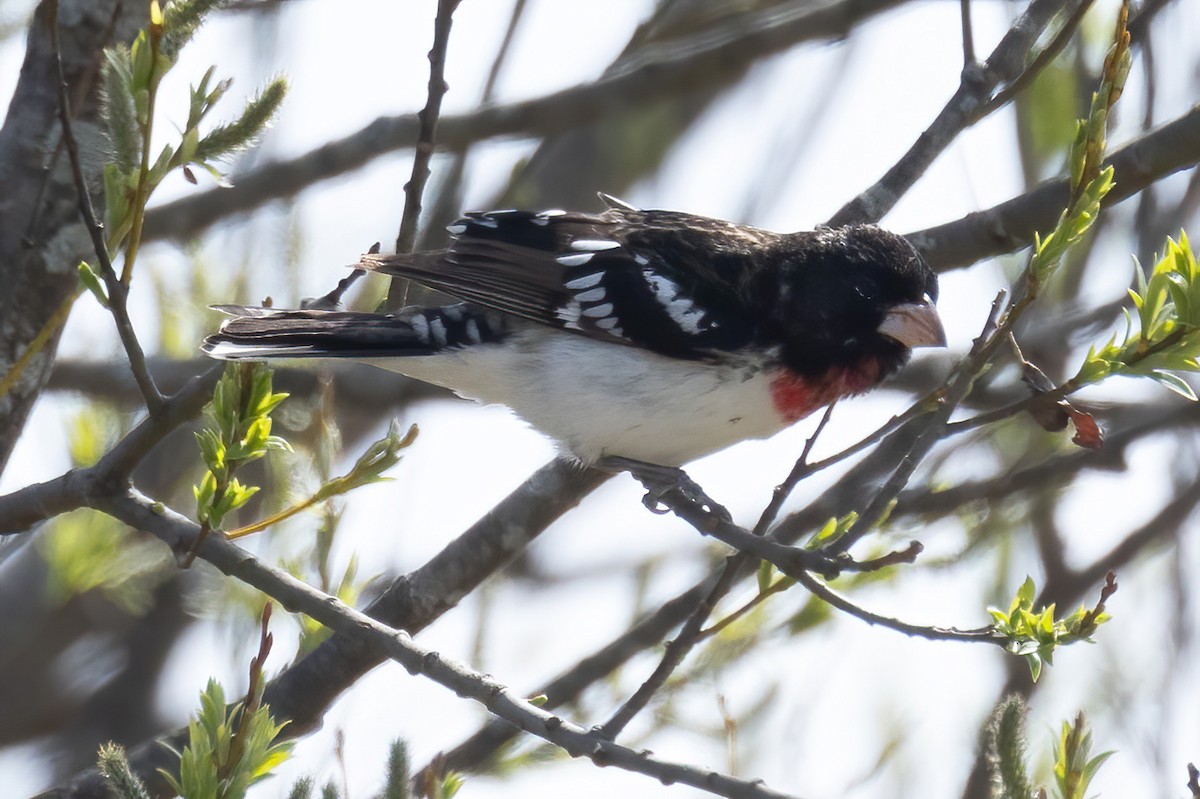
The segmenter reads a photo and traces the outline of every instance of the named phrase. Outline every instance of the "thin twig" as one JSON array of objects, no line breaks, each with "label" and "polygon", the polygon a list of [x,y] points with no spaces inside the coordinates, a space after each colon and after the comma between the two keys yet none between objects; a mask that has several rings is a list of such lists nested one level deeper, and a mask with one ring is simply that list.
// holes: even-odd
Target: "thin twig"
[{"label": "thin twig", "polygon": [[430,68],[426,106],[418,113],[419,128],[410,180],[404,186],[406,199],[395,249],[396,253],[407,253],[412,251],[418,227],[424,189],[430,173],[429,165],[434,149],[442,102],[448,87],[445,80],[445,67],[453,14],[461,0],[439,0],[434,29],[434,41],[428,56]]},{"label": "thin twig", "polygon": [[[714,584],[697,604],[674,639],[667,642],[664,653],[654,671],[599,729],[600,734],[609,739],[615,739],[634,717],[647,706],[652,698],[666,683],[670,676],[703,636],[704,626],[719,602],[731,589],[739,573],[743,571],[757,558],[745,547],[732,544],[728,538],[722,538],[740,551],[727,558]],[[809,437],[795,466],[784,483],[776,487],[772,498],[751,535],[761,538],[774,519],[787,496],[795,486],[807,474],[803,470],[817,439],[829,421],[835,403],[830,403],[813,434]],[[680,509],[670,504],[677,514],[683,515]],[[711,513],[706,518],[719,524]],[[793,552],[802,551],[783,548]]]},{"label": "thin twig", "polygon": [[996,634],[988,627],[973,629],[965,629],[916,625],[870,611],[856,604],[810,574],[804,573],[797,578],[800,583],[814,595],[836,608],[869,624],[881,626],[911,636],[934,640],[952,641],[976,643],[989,643],[1001,646],[1005,645],[1006,639]]},{"label": "thin twig", "polygon": [[807,439],[800,456],[795,463],[791,471],[784,481],[775,487],[770,501],[762,513],[753,531],[755,535],[764,535],[777,516],[783,504],[799,482],[815,471],[809,464],[808,459],[817,439],[828,423],[837,401],[829,404],[813,434]]},{"label": "thin twig", "polygon": [[[636,622],[630,629],[613,639],[531,693],[546,696],[545,709],[559,707],[577,699],[585,689],[607,677],[637,654],[659,644],[670,630],[687,619],[711,588],[718,577],[714,575],[664,603],[656,610]],[[471,769],[486,761],[518,733],[512,726],[494,718],[464,742],[446,752],[445,767],[457,770]],[[414,781],[419,784],[419,776],[433,765],[429,764],[414,775]]]},{"label": "thin twig", "polygon": [[[799,549],[763,537],[786,498],[798,482],[818,470],[832,464],[880,438],[900,423],[895,418],[858,444],[811,467],[807,460],[818,437],[831,417],[834,405],[830,404],[788,477],[776,489],[753,532],[747,532],[681,497],[666,495],[661,501],[700,532],[718,538],[738,550],[738,554],[728,557],[716,582],[689,617],[674,640],[667,644],[666,651],[655,670],[599,730],[606,737],[615,738],[648,703],[703,635],[704,625],[719,601],[728,593],[737,575],[753,560],[760,559],[770,562],[783,573],[799,580],[813,570],[830,575],[843,571],[871,571],[902,562],[911,562],[921,550],[919,544],[877,560],[860,563],[841,553],[830,559],[824,552]],[[900,418],[912,418],[924,412],[928,403],[922,399]]]},{"label": "thin twig", "polygon": [[[460,206],[464,178],[470,158],[472,145],[469,143],[453,153],[451,161],[441,170],[441,179],[427,190],[425,223],[413,249],[428,249],[436,236],[440,241],[443,234],[439,227],[450,223],[462,210]],[[478,107],[488,107],[495,102],[495,91],[511,50],[528,4],[527,0],[518,0],[514,4],[507,26],[498,50],[494,57],[478,101]]]},{"label": "thin twig", "polygon": [[671,675],[699,640],[703,626],[720,600],[729,592],[739,571],[752,557],[742,551],[728,557],[716,581],[711,588],[695,606],[675,638],[667,643],[663,655],[654,671],[605,723],[598,728],[598,734],[609,740],[615,739],[642,709],[646,707],[653,696],[664,686]]},{"label": "thin twig", "polygon": [[999,90],[983,107],[979,112],[981,117],[987,116],[1006,105],[1033,82],[1045,67],[1049,65],[1065,47],[1094,0],[1084,0],[1072,13],[1043,49],[1039,51],[1026,69],[1010,83]]},{"label": "thin twig", "polygon": [[[1009,341],[1016,324],[1038,295],[1038,258],[1044,251],[1031,256],[1012,299],[1000,314],[1006,296],[1003,290],[995,299],[988,319],[966,358],[952,372],[944,384],[940,407],[927,418],[911,424],[913,435],[912,440],[889,477],[861,515],[865,524],[857,525],[824,549],[831,554],[845,553],[852,544],[883,521],[920,462],[944,435],[949,416],[971,391],[975,381],[988,367],[1003,344]],[[1121,57],[1128,58],[1129,37],[1125,27],[1130,3],[1126,0],[1119,15],[1114,34],[1114,45],[1105,59],[1102,104],[1097,106],[1094,100],[1089,124],[1098,120],[1101,126],[1106,124],[1108,110],[1112,108],[1120,94],[1123,78],[1119,78]],[[1089,128],[1088,148],[1072,166],[1072,179],[1064,219],[1073,218],[1083,212],[1078,207],[1084,200],[1088,186],[1098,179],[1104,152],[1103,129],[1098,134]],[[1029,16],[1040,0],[1035,0],[1026,11]]]},{"label": "thin twig", "polygon": [[[1111,469],[1120,465],[1122,453],[1131,445],[1149,435],[1200,421],[1200,403],[1176,405],[1159,414],[1149,410],[1136,414],[1137,423],[1111,433],[1103,451],[1079,450],[1050,458],[1046,462],[990,479],[965,483],[946,489],[909,489],[901,495],[892,517],[945,513],[983,499],[995,504],[1021,491],[1056,485],[1085,468]],[[601,681],[630,659],[633,653],[658,643],[669,629],[682,622],[721,575],[723,568],[664,603],[660,608],[640,619],[636,625],[529,693],[547,695],[547,707],[557,707],[575,700],[589,687]],[[471,770],[488,761],[519,733],[504,721],[492,720],[447,753],[448,766],[456,770]],[[799,512],[792,527],[811,527],[825,511],[815,508]],[[749,608],[743,606],[700,634],[705,638]],[[1162,526],[1166,519],[1158,516],[1146,525],[1164,538],[1172,528]],[[1126,553],[1117,565],[1128,563],[1140,542],[1121,550]],[[1072,604],[1063,597],[1044,596],[1038,605],[1056,601],[1061,605]],[[784,581],[778,580],[776,592],[784,590]]]},{"label": "thin twig", "polygon": [[924,417],[912,421],[892,435],[902,440],[908,439],[901,456],[891,474],[862,512],[856,525],[823,549],[827,554],[835,555],[847,552],[850,547],[877,526],[888,514],[895,499],[907,484],[919,464],[941,437],[949,416],[970,391],[977,376],[991,360],[1005,333],[1017,321],[1024,306],[1009,307],[1002,322],[998,321],[1008,293],[1002,289],[995,298],[983,327],[966,358],[950,374],[937,393],[939,400],[936,409]]},{"label": "thin twig", "polygon": [[69,91],[62,63],[58,26],[58,0],[48,0],[50,41],[56,68],[59,112],[64,142],[68,153],[78,197],[79,210],[92,241],[108,294],[109,306],[132,370],[149,412],[153,416],[162,413],[164,398],[157,388],[147,366],[144,353],[134,331],[127,307],[128,289],[116,274],[104,240],[103,229],[97,219],[83,173],[77,140],[74,133],[69,101]]},{"label": "thin twig", "polygon": [[973,28],[971,18],[971,11],[970,0],[960,0],[960,4],[964,66],[964,71],[976,65],[976,57],[973,36]]},{"label": "thin twig", "polygon": [[[947,435],[961,433],[1011,417],[1039,405],[1055,403],[1083,388],[1087,385],[1074,377],[1053,389],[1038,393],[1004,407],[947,425]],[[1174,346],[1188,333],[1188,328],[1181,326],[1162,339],[1132,355],[1123,362],[1126,367],[1132,366]]]},{"label": "thin twig", "polygon": [[[797,582],[789,577],[776,580],[741,606],[722,618],[711,626],[700,631],[699,638],[706,639],[715,635],[761,604],[772,595],[785,591]],[[913,541],[903,549],[891,552],[877,558],[855,563],[856,571],[865,572],[876,571],[896,565],[914,563],[925,547],[918,542]]]},{"label": "thin twig", "polygon": [[[443,98],[448,88],[445,78],[445,67],[453,14],[461,0],[439,0],[434,29],[434,43],[428,55],[430,66],[426,106],[418,113],[419,127],[410,180],[404,186],[405,202],[395,248],[396,254],[413,252],[418,229],[424,190],[431,172],[429,165],[434,151],[438,122]],[[384,307],[395,310],[405,305],[408,292],[408,280],[393,277]]]}]

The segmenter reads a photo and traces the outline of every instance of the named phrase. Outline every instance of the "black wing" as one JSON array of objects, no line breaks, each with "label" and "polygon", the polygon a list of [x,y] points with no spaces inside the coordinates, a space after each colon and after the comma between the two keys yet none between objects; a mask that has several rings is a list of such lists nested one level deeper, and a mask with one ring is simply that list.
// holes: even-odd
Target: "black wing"
[{"label": "black wing", "polygon": [[553,211],[535,212],[507,210],[468,214],[448,228],[455,238],[449,250],[412,256],[364,256],[364,267],[401,276],[468,301],[538,323],[613,342],[635,345],[674,357],[701,358],[743,346],[753,339],[757,322],[750,309],[755,301],[753,286],[769,247],[778,241],[778,234],[707,218],[672,212],[614,208],[597,215]]}]

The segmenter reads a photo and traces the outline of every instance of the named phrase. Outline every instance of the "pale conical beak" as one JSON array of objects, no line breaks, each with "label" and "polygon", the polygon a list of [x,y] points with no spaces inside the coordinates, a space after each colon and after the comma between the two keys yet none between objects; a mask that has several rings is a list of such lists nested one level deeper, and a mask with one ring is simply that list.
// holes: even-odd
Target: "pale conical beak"
[{"label": "pale conical beak", "polygon": [[888,336],[910,348],[925,347],[945,347],[947,343],[943,326],[932,301],[927,296],[923,301],[916,303],[905,303],[892,308],[877,329],[879,333]]}]

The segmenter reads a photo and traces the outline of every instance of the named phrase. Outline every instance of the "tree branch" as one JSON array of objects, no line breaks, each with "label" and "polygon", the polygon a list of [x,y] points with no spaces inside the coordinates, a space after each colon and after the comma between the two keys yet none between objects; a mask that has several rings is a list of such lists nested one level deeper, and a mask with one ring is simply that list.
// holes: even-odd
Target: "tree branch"
[{"label": "tree branch", "polygon": [[[423,566],[397,580],[363,611],[383,623],[415,634],[429,625],[487,578],[503,567],[545,529],[611,475],[603,472],[583,469],[560,458],[545,466]],[[318,727],[332,702],[363,675],[388,657],[381,649],[365,645],[359,637],[336,633],[295,664],[284,670],[267,686],[264,698],[278,718],[290,720],[284,734],[291,737],[303,735]],[[186,727],[129,749],[130,765],[149,785],[165,788],[155,769],[176,766],[159,741],[166,741],[179,750],[186,740]],[[65,786],[45,795],[65,799],[109,799],[106,786],[94,769],[88,769]],[[89,494],[88,505],[104,510],[109,500]],[[0,499],[0,520],[4,519],[3,503]]]},{"label": "tree branch", "polygon": [[[989,209],[972,213],[958,220],[908,234],[907,238],[935,269],[941,272],[968,266],[984,258],[1012,252],[1031,244],[1035,231],[1051,229],[1068,200],[1068,179],[1063,177],[1046,181],[1032,190]],[[1104,200],[1105,208],[1129,197],[1171,174],[1195,166],[1200,160],[1200,104],[1184,115],[1129,143],[1113,153],[1103,164],[1114,166],[1115,184]]]},{"label": "tree branch", "polygon": [[[623,70],[615,71],[598,81],[523,102],[482,108],[472,113],[441,117],[438,128],[439,147],[453,151],[493,138],[509,136],[543,136],[591,123],[617,110],[648,103],[693,88],[697,75],[736,74],[759,60],[804,42],[845,36],[859,23],[905,0],[842,0],[821,7],[798,6],[742,15],[720,28],[671,42],[669,47],[655,48]],[[420,121],[415,114],[379,118],[361,130],[293,159],[264,165],[237,177],[233,189],[214,189],[164,205],[147,212],[144,239],[188,239],[221,219],[294,194],[312,184],[361,167],[378,156],[412,146],[419,136]]]},{"label": "tree branch", "polygon": [[[1040,35],[1064,6],[1063,0],[1033,0],[1016,20],[981,68],[971,64],[964,68],[960,85],[935,119],[900,160],[889,169],[882,178],[840,209],[828,222],[832,226],[878,221],[886,214],[960,132],[981,119],[989,111],[987,103],[998,86],[1016,80],[1025,68],[1027,57]],[[1092,0],[1072,0],[1066,6],[1086,4]]]},{"label": "tree branch", "polygon": [[[765,787],[760,781],[738,779],[694,766],[668,761],[613,743],[584,728],[533,705],[493,679],[414,643],[408,633],[391,627],[303,583],[286,572],[267,565],[222,537],[210,536],[199,546],[199,555],[227,575],[264,592],[290,611],[303,613],[340,634],[403,665],[411,674],[425,676],[459,695],[482,703],[491,713],[558,746],[573,757],[585,757],[602,766],[613,766],[656,778],[665,783],[678,782],[724,797],[754,799],[788,796]],[[201,531],[198,525],[131,490],[99,500],[98,508],[134,527],[153,533],[177,552],[189,551]]]},{"label": "tree branch", "polygon": [[[91,251],[80,225],[74,178],[61,157],[58,91],[59,76],[50,41],[50,5],[39,3],[29,26],[23,63],[0,135],[0,173],[4,177],[0,200],[0,286],[0,318],[5,332],[0,337],[0,382],[10,382],[0,399],[0,468],[4,467],[52,363],[59,336],[54,324],[69,311],[78,285],[74,266]],[[145,19],[145,6],[123,5],[110,0],[62,0],[62,60],[76,115],[74,122],[90,134],[84,138],[88,184],[97,185],[102,159],[92,159],[87,146],[94,138],[98,93],[94,89],[101,50],[112,41],[131,39]]]},{"label": "tree branch", "polygon": [[93,246],[108,294],[109,307],[128,358],[129,364],[151,416],[161,413],[164,399],[147,368],[145,354],[133,328],[128,311],[128,287],[116,274],[105,243],[103,229],[96,216],[83,172],[78,143],[75,137],[68,94],[69,89],[64,72],[59,44],[58,0],[48,0],[51,49],[58,79],[57,90],[63,141],[67,150],[78,199],[78,207]]}]

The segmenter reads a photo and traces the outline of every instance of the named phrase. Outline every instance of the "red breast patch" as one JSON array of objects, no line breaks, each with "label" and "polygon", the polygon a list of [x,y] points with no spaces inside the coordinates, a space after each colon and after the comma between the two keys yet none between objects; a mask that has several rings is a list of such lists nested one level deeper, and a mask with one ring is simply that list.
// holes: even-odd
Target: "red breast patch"
[{"label": "red breast patch", "polygon": [[838,399],[862,393],[872,387],[878,380],[880,368],[877,361],[872,360],[855,368],[833,368],[818,378],[806,379],[786,369],[780,369],[769,384],[774,407],[789,424],[797,421]]}]

